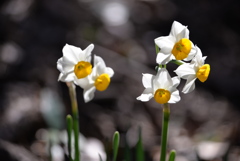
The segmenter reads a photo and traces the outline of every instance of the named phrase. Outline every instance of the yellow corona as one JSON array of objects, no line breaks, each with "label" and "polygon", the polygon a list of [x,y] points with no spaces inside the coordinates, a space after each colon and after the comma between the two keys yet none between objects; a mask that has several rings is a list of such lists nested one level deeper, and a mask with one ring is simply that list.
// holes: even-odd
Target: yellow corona
[{"label": "yellow corona", "polygon": [[179,42],[175,43],[175,44],[172,50],[172,54],[175,56],[176,60],[182,60],[188,57],[189,52],[190,53],[192,46],[191,41],[189,39],[185,38],[181,39]]},{"label": "yellow corona", "polygon": [[210,71],[210,65],[209,64],[205,64],[199,68],[196,74],[196,76],[201,82],[205,82],[207,79],[209,75]]},{"label": "yellow corona", "polygon": [[78,61],[78,65],[77,63],[74,68],[74,72],[77,78],[80,79],[85,77],[89,75],[92,71],[92,66],[89,62],[81,61],[79,63]]},{"label": "yellow corona", "polygon": [[103,91],[107,89],[109,85],[111,80],[108,74],[104,73],[105,74],[102,74],[99,76],[98,77],[95,81],[94,86],[95,84],[96,89],[99,91]]},{"label": "yellow corona", "polygon": [[171,95],[169,91],[164,89],[160,89],[156,90],[156,91],[154,95],[154,98],[157,103],[163,104],[167,103],[170,99]]}]

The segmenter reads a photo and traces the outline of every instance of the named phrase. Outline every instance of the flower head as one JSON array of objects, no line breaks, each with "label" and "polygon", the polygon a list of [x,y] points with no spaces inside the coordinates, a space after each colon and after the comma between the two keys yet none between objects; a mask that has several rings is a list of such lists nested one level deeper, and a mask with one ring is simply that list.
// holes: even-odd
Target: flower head
[{"label": "flower head", "polygon": [[202,53],[200,49],[197,46],[196,49],[197,52],[196,55],[192,60],[191,63],[186,63],[182,65],[179,66],[175,71],[178,76],[182,78],[187,80],[182,92],[184,93],[188,93],[194,90],[195,88],[195,80],[198,78],[201,82],[205,82],[207,80],[210,73],[210,65],[208,64],[204,64],[205,62],[206,56],[202,57]]},{"label": "flower head", "polygon": [[145,88],[144,92],[136,99],[145,102],[150,100],[153,96],[156,102],[161,104],[170,103],[175,103],[179,101],[180,101],[179,91],[176,88],[180,82],[180,78],[176,77],[171,78],[168,72],[165,68],[161,68],[158,72],[156,76],[149,74],[143,74],[142,81],[143,85]]},{"label": "flower head", "polygon": [[95,91],[97,90],[99,91],[103,91],[107,89],[111,81],[111,77],[114,75],[114,71],[110,67],[106,67],[105,63],[101,57],[95,55],[94,58],[94,66],[91,74],[86,77],[87,78],[79,79],[75,79],[75,83],[84,89],[84,98],[85,102],[88,102],[93,99]]},{"label": "flower head", "polygon": [[189,31],[186,26],[184,26],[178,22],[176,21],[174,21],[172,25],[172,27],[169,36],[162,36],[158,38],[155,39],[155,44],[160,48],[160,52],[157,54],[157,58],[156,60],[158,64],[166,64],[173,59],[179,60],[183,60],[183,59],[187,61],[191,60],[194,56],[196,51],[195,50],[193,43],[189,40]]},{"label": "flower head", "polygon": [[63,48],[62,53],[63,51],[63,57],[59,58],[57,62],[57,67],[60,72],[61,72],[59,76],[58,80],[65,82],[67,82],[74,81],[75,77],[79,79],[82,78],[86,77],[88,75],[92,72],[92,66],[90,62],[91,60],[91,53],[94,47],[94,45],[92,44],[88,46],[85,50],[81,50],[80,48],[70,45],[66,44]]}]

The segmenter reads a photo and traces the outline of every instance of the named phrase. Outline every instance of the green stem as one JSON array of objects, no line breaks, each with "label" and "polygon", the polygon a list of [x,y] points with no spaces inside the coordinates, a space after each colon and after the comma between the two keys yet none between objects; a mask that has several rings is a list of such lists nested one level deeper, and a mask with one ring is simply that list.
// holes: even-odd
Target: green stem
[{"label": "green stem", "polygon": [[72,146],[71,142],[72,144],[72,134],[73,124],[73,120],[71,115],[67,115],[66,119],[67,123],[67,128],[68,142],[68,149],[69,157],[70,161],[73,161],[72,157],[71,153],[72,155],[72,149],[71,144]]},{"label": "green stem", "polygon": [[159,64],[159,65],[155,67],[156,72],[157,72],[159,68],[166,68],[168,66],[165,64]]},{"label": "green stem", "polygon": [[67,83],[69,90],[69,92],[71,100],[72,107],[73,123],[74,139],[75,155],[75,159],[73,160],[77,161],[80,161],[79,144],[79,129],[78,112],[78,106],[76,96],[75,86],[73,82],[68,82],[70,83]]},{"label": "green stem", "polygon": [[163,113],[162,128],[161,146],[161,152],[160,161],[166,161],[166,157],[167,141],[168,127],[170,112],[170,108],[168,103],[167,103],[163,105]]},{"label": "green stem", "polygon": [[180,65],[184,64],[185,63],[179,60],[171,60],[170,62],[175,64]]}]

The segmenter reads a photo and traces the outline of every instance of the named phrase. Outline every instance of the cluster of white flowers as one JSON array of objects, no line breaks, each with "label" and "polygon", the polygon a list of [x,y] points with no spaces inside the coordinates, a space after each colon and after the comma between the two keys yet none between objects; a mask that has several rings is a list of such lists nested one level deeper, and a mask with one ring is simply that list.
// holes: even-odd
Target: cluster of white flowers
[{"label": "cluster of white flowers", "polygon": [[101,57],[94,55],[94,59],[93,61],[94,63],[93,68],[91,63],[92,55],[92,51],[94,47],[94,45],[92,44],[88,46],[84,51],[80,48],[70,45],[66,44],[63,48],[62,53],[63,51],[63,57],[59,58],[57,62],[57,68],[60,72],[59,78],[58,79],[59,81],[68,82],[73,82],[84,90],[83,95],[84,93],[84,98],[85,102],[88,102],[93,99],[95,91],[97,90],[99,91],[103,91],[107,89],[110,83],[111,79],[111,78],[114,74],[114,72],[111,67],[106,67],[104,60]]},{"label": "cluster of white flowers", "polygon": [[[159,50],[157,54],[156,61],[159,64],[158,69],[156,76],[149,74],[143,74],[142,81],[144,87],[146,88],[143,92],[137,99],[144,102],[149,101],[153,96],[157,103],[163,104],[168,103],[175,103],[180,101],[179,91],[176,89],[180,82],[180,78],[186,79],[186,83],[182,91],[185,94],[190,92],[195,89],[195,80],[198,78],[201,82],[205,82],[209,76],[210,70],[210,64],[204,64],[206,57],[202,57],[202,53],[200,49],[189,40],[189,31],[186,26],[184,26],[178,22],[174,21],[169,35],[160,37],[155,39],[155,43]],[[167,63],[174,61],[181,65],[174,71],[178,76],[171,78],[166,68],[165,68]],[[183,61],[190,61],[188,63]]]}]

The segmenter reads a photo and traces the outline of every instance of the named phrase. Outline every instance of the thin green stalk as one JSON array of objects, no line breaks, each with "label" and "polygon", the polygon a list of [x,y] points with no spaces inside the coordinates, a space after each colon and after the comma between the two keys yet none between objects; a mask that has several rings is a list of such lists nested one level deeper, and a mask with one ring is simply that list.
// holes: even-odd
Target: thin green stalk
[{"label": "thin green stalk", "polygon": [[165,64],[161,65],[163,64],[159,64],[159,65],[155,67],[156,73],[159,69],[160,68],[166,68],[168,66]]},{"label": "thin green stalk", "polygon": [[72,157],[71,153],[72,155],[72,149],[71,145],[72,141],[72,134],[73,124],[73,120],[71,115],[67,115],[66,119],[67,123],[67,128],[68,142],[68,149],[69,157],[70,161],[73,161]]},{"label": "thin green stalk", "polygon": [[163,113],[162,128],[161,146],[161,152],[160,161],[166,161],[166,157],[167,141],[168,127],[170,112],[170,108],[168,103],[167,103],[163,105]]},{"label": "thin green stalk", "polygon": [[175,63],[173,64],[181,65],[185,63],[179,60],[171,60],[170,63]]},{"label": "thin green stalk", "polygon": [[72,107],[73,123],[74,139],[75,155],[75,159],[73,160],[77,161],[80,161],[79,144],[79,129],[78,112],[78,106],[76,97],[75,84],[74,86],[73,82],[68,82],[70,83],[67,83],[69,90],[69,92],[71,100]]},{"label": "thin green stalk", "polygon": [[174,161],[175,160],[176,152],[177,151],[173,150],[170,152],[169,159],[169,161]]}]

